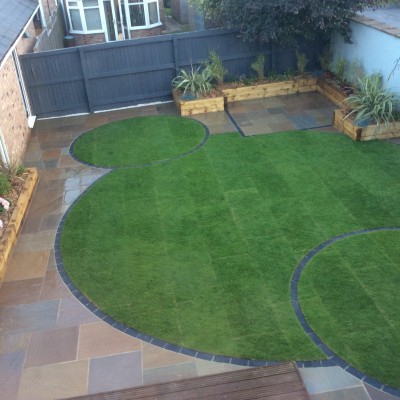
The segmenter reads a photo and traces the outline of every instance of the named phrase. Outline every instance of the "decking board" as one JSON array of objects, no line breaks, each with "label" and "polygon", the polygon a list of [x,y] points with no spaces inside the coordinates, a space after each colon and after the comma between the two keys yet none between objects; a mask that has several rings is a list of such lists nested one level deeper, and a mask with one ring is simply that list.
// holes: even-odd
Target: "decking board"
[{"label": "decking board", "polygon": [[171,382],[126,389],[118,391],[75,397],[69,400],[147,400],[151,399],[166,400],[189,400],[193,399],[238,400],[309,400],[309,397],[296,367],[294,363],[284,363],[278,365],[240,370]]}]

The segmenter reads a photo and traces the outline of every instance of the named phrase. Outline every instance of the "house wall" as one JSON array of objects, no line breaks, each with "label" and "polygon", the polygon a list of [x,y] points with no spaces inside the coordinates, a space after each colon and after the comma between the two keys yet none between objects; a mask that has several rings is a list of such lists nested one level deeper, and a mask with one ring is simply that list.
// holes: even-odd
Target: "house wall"
[{"label": "house wall", "polygon": [[33,21],[32,20],[25,31],[25,33],[30,37],[24,38],[22,37],[19,41],[16,47],[16,49],[18,54],[24,54],[32,52],[34,47],[36,43],[36,33]]},{"label": "house wall", "polygon": [[188,4],[187,0],[171,0],[171,14],[173,18],[177,21],[182,24],[186,24],[189,22],[188,15]]},{"label": "house wall", "polygon": [[84,34],[82,35],[74,33],[73,35],[75,38],[75,43],[77,46],[84,45],[101,43],[105,42],[105,35],[104,33],[90,34]]},{"label": "house wall", "polygon": [[48,21],[46,29],[43,30],[38,38],[35,46],[33,50],[35,52],[45,51],[62,48],[64,47],[64,39],[65,33],[63,15],[61,4],[60,4],[57,12],[53,14],[50,21]]},{"label": "house wall", "polygon": [[57,11],[57,7],[56,0],[42,0],[43,12],[45,17],[46,23],[47,26],[51,25],[51,15]]},{"label": "house wall", "polygon": [[[10,55],[0,70],[0,126],[8,153],[11,162],[20,162],[23,158],[26,146],[30,135],[25,108],[23,102],[12,55]],[[26,43],[23,38],[19,47],[19,51],[25,47]]]},{"label": "house wall", "polygon": [[[342,37],[338,34],[332,35],[331,46],[333,64],[340,58],[344,58],[348,61],[348,65],[358,59],[364,70],[368,74],[375,72],[379,72],[382,74],[386,87],[396,92],[400,92],[400,70],[396,71],[392,74],[396,59],[400,57],[400,37],[395,33],[400,30],[387,29],[391,33],[385,32],[385,25],[377,23],[372,20],[364,20],[361,16],[358,20],[352,20],[350,25],[352,30],[352,44],[345,43]],[[349,74],[349,68],[347,67],[347,74]]]},{"label": "house wall", "polygon": [[132,39],[135,38],[141,38],[154,36],[163,34],[162,33],[163,26],[159,26],[152,28],[148,29],[136,30],[131,30],[130,34]]}]

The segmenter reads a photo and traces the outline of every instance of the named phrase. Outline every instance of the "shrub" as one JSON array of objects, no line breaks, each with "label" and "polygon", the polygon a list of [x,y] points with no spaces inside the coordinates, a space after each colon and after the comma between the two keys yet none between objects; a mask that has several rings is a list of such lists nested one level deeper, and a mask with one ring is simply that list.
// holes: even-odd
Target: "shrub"
[{"label": "shrub", "polygon": [[343,58],[338,58],[334,64],[333,67],[333,71],[341,82],[344,82],[345,80],[345,73],[347,62],[347,60]]},{"label": "shrub", "polygon": [[319,60],[321,67],[323,71],[329,71],[331,62],[331,55],[330,48],[327,46],[326,46],[323,51],[321,55],[319,56]]},{"label": "shrub", "polygon": [[187,93],[192,94],[196,97],[200,95],[206,95],[212,88],[212,81],[214,77],[212,73],[209,68],[201,65],[195,69],[192,64],[190,71],[182,69],[177,76],[173,79],[173,87],[180,90],[185,94]]},{"label": "shrub", "polygon": [[256,59],[251,65],[251,67],[257,74],[259,80],[263,80],[265,77],[264,73],[265,57],[263,54],[260,54]]},{"label": "shrub", "polygon": [[394,93],[384,88],[381,74],[377,73],[370,75],[364,76],[358,79],[358,88],[357,92],[347,98],[345,102],[350,106],[351,110],[346,116],[345,119],[353,115],[355,124],[363,125],[371,120],[377,124],[377,128],[379,131],[382,121],[387,127],[390,122],[394,120],[394,112],[398,102],[397,95]]},{"label": "shrub", "polygon": [[211,51],[209,54],[209,60],[206,64],[206,65],[215,79],[217,83],[218,86],[221,86],[224,82],[224,77],[227,75],[228,71],[224,66],[222,61],[219,57],[217,53],[215,51]]},{"label": "shrub", "polygon": [[2,173],[0,173],[0,195],[4,195],[8,194],[11,188],[11,184],[7,177]]},{"label": "shrub", "polygon": [[300,74],[304,74],[306,66],[307,65],[309,60],[308,59],[305,54],[300,52],[296,49],[297,67],[298,71]]}]

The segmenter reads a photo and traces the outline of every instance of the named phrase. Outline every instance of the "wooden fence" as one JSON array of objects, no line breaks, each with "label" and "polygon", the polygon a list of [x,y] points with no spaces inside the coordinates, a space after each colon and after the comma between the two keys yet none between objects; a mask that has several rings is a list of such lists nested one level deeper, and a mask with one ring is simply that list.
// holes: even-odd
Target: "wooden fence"
[{"label": "wooden fence", "polygon": [[[251,75],[250,66],[256,56],[263,52],[267,57],[266,70],[282,72],[288,69],[296,70],[296,57],[294,48],[278,48],[266,44],[243,42],[235,30],[216,29],[204,31],[183,33],[70,48],[38,53],[21,55],[20,60],[33,114],[39,117],[58,116],[79,113],[85,113],[159,101],[171,100],[171,82],[180,68],[188,68],[191,64],[196,65],[206,60],[211,50],[215,50],[223,61],[231,76]],[[308,67],[312,69],[317,65],[317,59],[323,43],[306,43],[301,47],[309,59]]]}]

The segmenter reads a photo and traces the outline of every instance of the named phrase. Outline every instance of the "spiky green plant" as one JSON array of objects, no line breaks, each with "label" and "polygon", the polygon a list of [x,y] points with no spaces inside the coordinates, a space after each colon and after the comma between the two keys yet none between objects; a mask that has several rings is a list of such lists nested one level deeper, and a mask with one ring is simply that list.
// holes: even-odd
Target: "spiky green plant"
[{"label": "spiky green plant", "polygon": [[383,122],[387,128],[389,123],[394,120],[394,113],[398,100],[397,95],[383,87],[382,75],[378,73],[372,73],[374,74],[364,76],[358,79],[358,88],[357,92],[348,97],[345,101],[345,104],[349,105],[351,109],[347,114],[345,118],[352,116],[354,116],[354,122],[357,124],[363,124],[368,121],[374,121],[377,125],[377,130],[379,131]]},{"label": "spiky green plant", "polygon": [[263,80],[265,77],[264,73],[265,57],[263,54],[259,54],[261,55],[258,55],[255,61],[251,64],[251,68],[256,72],[259,80]]},{"label": "spiky green plant", "polygon": [[328,46],[326,46],[321,54],[318,59],[319,59],[320,64],[323,71],[328,71],[330,68],[331,58],[331,54],[330,47]]},{"label": "spiky green plant", "polygon": [[206,64],[213,76],[216,81],[218,86],[221,86],[224,82],[224,78],[228,72],[228,71],[224,66],[222,61],[216,52],[216,51],[212,50],[209,54],[209,59]]},{"label": "spiky green plant", "polygon": [[304,73],[309,60],[308,59],[305,54],[300,52],[296,49],[297,67],[299,73],[302,74]]},{"label": "spiky green plant", "polygon": [[182,91],[184,94],[189,93],[197,97],[200,95],[206,95],[212,88],[212,81],[214,76],[210,70],[207,66],[205,67],[201,65],[195,69],[191,64],[191,69],[188,71],[184,69],[180,69],[179,73],[174,79],[172,83],[174,88]]}]

